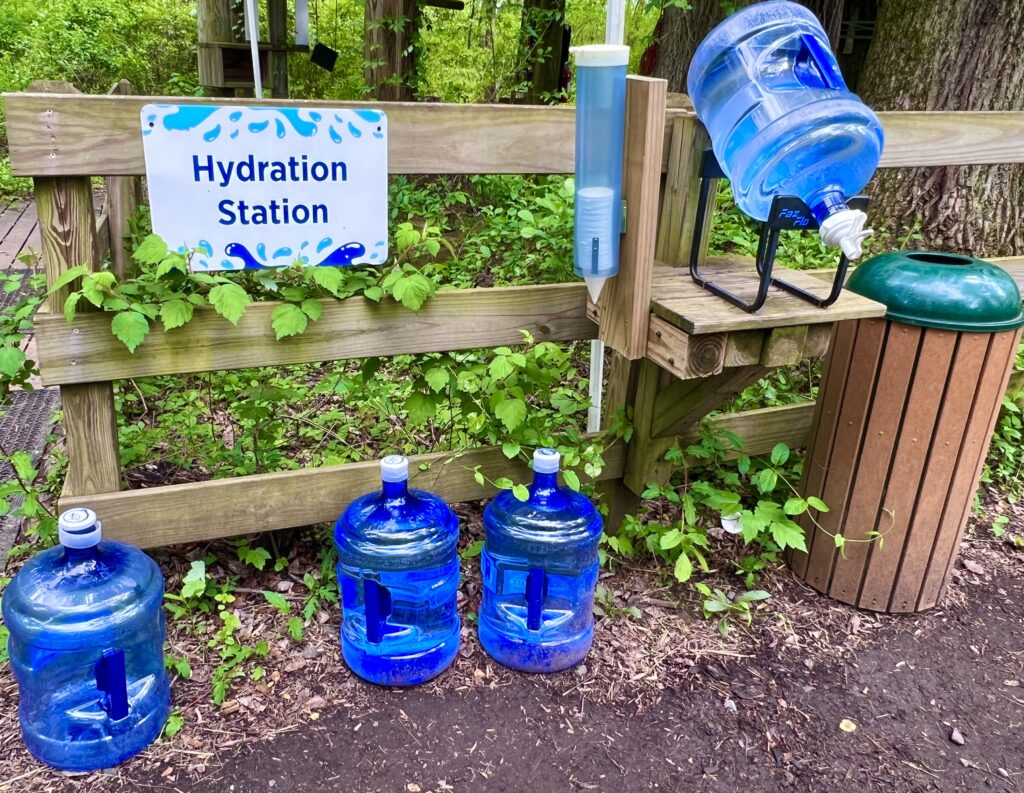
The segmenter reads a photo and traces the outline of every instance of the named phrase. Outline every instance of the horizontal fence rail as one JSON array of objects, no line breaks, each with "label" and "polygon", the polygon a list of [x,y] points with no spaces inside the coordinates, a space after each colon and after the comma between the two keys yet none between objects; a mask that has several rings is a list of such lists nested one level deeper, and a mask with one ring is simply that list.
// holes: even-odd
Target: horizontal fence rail
[{"label": "horizontal fence rail", "polygon": [[[389,172],[399,174],[452,173],[568,173],[574,170],[574,110],[567,107],[387,103],[389,126]],[[45,176],[141,175],[145,171],[140,128],[140,108],[147,103],[260,105],[257,100],[11,93],[3,94],[12,168],[16,175]],[[904,167],[1024,162],[1024,112],[879,112],[886,134],[881,167]],[[326,107],[380,107],[380,103],[285,100],[264,100],[261,104],[311,109]],[[665,118],[694,117],[691,111],[670,107]],[[667,165],[670,146],[665,142],[662,167]],[[672,123],[665,123],[665,136],[671,134]]]},{"label": "horizontal fence rail", "polygon": [[276,341],[270,317],[278,302],[251,303],[236,327],[207,307],[196,308],[193,319],[185,326],[166,332],[157,326],[133,354],[110,333],[111,313],[80,312],[69,327],[62,315],[40,313],[35,318],[38,357],[44,385],[94,382],[155,375],[189,373],[498,346],[523,343],[522,329],[530,332],[540,341],[588,340],[596,337],[598,327],[586,317],[586,288],[582,283],[539,286],[464,289],[438,292],[415,314],[387,297],[378,304],[361,297],[323,301],[323,314],[300,335]]}]

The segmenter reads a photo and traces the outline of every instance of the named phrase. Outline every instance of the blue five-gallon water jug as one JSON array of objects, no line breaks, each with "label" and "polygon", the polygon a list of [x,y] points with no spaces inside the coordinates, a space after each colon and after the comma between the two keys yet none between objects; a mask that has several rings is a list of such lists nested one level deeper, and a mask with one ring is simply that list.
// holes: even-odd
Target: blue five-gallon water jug
[{"label": "blue five-gallon water jug", "polygon": [[883,145],[883,131],[877,116],[847,88],[821,25],[811,12],[793,2],[774,0],[743,8],[713,29],[696,50],[688,74],[688,90],[698,115],[707,128],[717,159],[729,178],[738,207],[755,219],[766,220],[774,195],[792,195],[804,200],[819,222],[821,239],[827,244],[841,248],[851,260],[860,257],[862,240],[872,232],[864,230],[865,214],[847,207],[846,200],[864,188],[878,165]]},{"label": "blue five-gallon water jug", "polygon": [[382,490],[362,496],[347,507],[335,525],[335,541],[338,553],[337,572],[342,596],[343,614],[341,641],[343,657],[354,672],[370,682],[394,686],[414,685],[429,680],[447,668],[456,656],[460,642],[460,624],[456,604],[459,579],[458,519],[445,503],[433,494],[408,488],[408,459],[393,454],[381,459]]},{"label": "blue five-gallon water jug", "polygon": [[62,770],[87,771],[114,766],[139,752],[159,735],[170,711],[170,686],[163,660],[165,633],[162,574],[153,560],[137,548],[123,543],[101,540],[101,526],[91,509],[74,509],[59,516],[59,546],[41,552],[24,565],[3,594],[3,619],[10,632],[9,655],[20,693],[19,714],[24,743],[37,759]]},{"label": "blue five-gallon water jug", "polygon": [[590,500],[575,491],[557,484],[560,456],[554,449],[538,449],[534,455],[534,477],[527,502],[518,501],[511,491],[504,491],[489,503],[484,514],[485,541],[481,557],[483,593],[479,617],[479,634],[482,645],[491,657],[509,668],[530,672],[554,672],[575,665],[585,657],[592,643],[594,628],[592,605],[598,574],[598,546],[603,522]]}]

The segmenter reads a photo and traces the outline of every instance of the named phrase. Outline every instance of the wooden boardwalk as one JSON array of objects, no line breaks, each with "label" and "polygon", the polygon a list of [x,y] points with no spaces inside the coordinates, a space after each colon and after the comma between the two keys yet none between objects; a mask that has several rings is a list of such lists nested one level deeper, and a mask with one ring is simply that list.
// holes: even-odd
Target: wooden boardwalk
[{"label": "wooden boardwalk", "polygon": [[5,271],[26,269],[26,264],[17,258],[31,252],[38,254],[41,250],[37,213],[35,203],[29,200],[17,200],[0,208],[0,265]]}]

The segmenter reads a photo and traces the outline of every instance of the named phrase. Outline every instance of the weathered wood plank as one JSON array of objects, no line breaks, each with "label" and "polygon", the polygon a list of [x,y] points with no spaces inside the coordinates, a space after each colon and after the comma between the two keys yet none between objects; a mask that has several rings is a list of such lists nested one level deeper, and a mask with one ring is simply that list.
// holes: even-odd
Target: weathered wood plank
[{"label": "weathered wood plank", "polygon": [[808,326],[791,326],[773,329],[767,334],[763,344],[760,362],[763,367],[777,367],[795,364],[801,361],[805,357],[804,352],[808,331]]},{"label": "weathered wood plank", "polygon": [[633,435],[628,447],[625,467],[622,479],[625,486],[635,494],[640,495],[648,482],[655,481],[663,484],[671,473],[672,465],[664,460],[665,452],[675,443],[675,438],[657,438],[652,430],[656,401],[660,388],[660,368],[648,358],[641,361],[633,410]]},{"label": "weathered wood plank", "polygon": [[1009,163],[1024,163],[1024,112],[961,111],[951,112],[894,112],[879,112],[885,133],[885,143],[880,164],[882,168]]},{"label": "weathered wood plank", "polygon": [[[388,172],[398,174],[467,173],[571,173],[574,169],[575,113],[571,107],[414,103],[387,102],[386,109],[389,125]],[[210,104],[209,98],[177,97],[101,96],[10,93],[3,95],[13,169],[18,175],[43,176],[93,175],[112,176],[143,176],[145,171],[139,109],[147,103]],[[313,110],[324,107],[381,108],[381,103],[274,99],[264,104]],[[216,98],[218,104],[248,106],[260,103],[252,99]],[[682,110],[667,110],[666,119],[688,114]]]},{"label": "weathered wood plank", "polygon": [[[147,547],[211,539],[333,521],[351,499],[380,487],[379,462],[372,461],[342,465],[175,485],[85,497],[64,494],[59,501],[61,510],[82,506],[92,507],[103,522],[104,536]],[[480,487],[473,479],[472,469],[479,464],[491,480],[505,475],[521,481],[530,475],[522,461],[509,461],[498,446],[452,454],[448,452],[410,456],[411,486],[428,489],[451,503],[486,498],[496,493],[491,486]],[[600,480],[620,478],[625,454],[621,444],[608,448]],[[419,471],[420,464],[429,464],[429,470]]]},{"label": "weathered wood plank", "polygon": [[647,357],[679,379],[701,378],[720,372],[724,366],[727,334],[708,334],[693,336],[682,331],[659,317],[653,316],[650,322],[647,350]]},{"label": "weathered wood plank", "polygon": [[[666,180],[656,254],[658,261],[673,267],[687,266],[689,258],[696,213],[699,184],[698,172],[704,149],[709,145],[708,137],[702,125],[693,118],[677,116],[672,122]],[[702,264],[706,254],[708,237],[705,233],[703,249],[699,260]],[[708,220],[713,214],[714,200],[712,196]]]},{"label": "weathered wood plank", "polygon": [[618,275],[608,280],[599,299],[600,313],[599,336],[609,347],[634,360],[644,357],[650,314],[650,298],[656,240],[661,158],[664,135],[666,80],[631,76],[627,81],[623,187],[623,196],[628,210],[625,235],[621,243]]},{"label": "weathered wood plank", "polygon": [[654,404],[651,425],[651,434],[655,437],[679,434],[702,419],[748,386],[762,377],[769,370],[757,365],[724,369],[719,373],[703,379],[687,380],[676,380],[666,389],[657,394]]},{"label": "weathered wood plank", "polygon": [[597,329],[585,316],[586,289],[582,283],[558,285],[441,291],[431,298],[417,315],[387,298],[379,304],[360,298],[324,301],[324,314],[301,335],[277,341],[269,319],[277,303],[253,304],[234,328],[209,308],[198,308],[190,324],[168,332],[154,331],[133,355],[110,333],[110,314],[80,314],[69,328],[61,314],[39,314],[35,319],[40,366],[45,384],[77,383],[164,374],[211,371],[458,349],[522,343],[521,328],[531,331],[538,340],[564,341],[593,339]]},{"label": "weathered wood plank", "polygon": [[[48,285],[52,285],[69,268],[80,265],[93,266],[95,249],[95,232],[91,184],[89,178],[76,177],[72,178],[47,179],[43,178],[35,180],[36,207],[38,212],[43,259]],[[44,304],[48,311],[60,313],[70,289],[66,287],[49,293]]]},{"label": "weathered wood plank", "polygon": [[[654,270],[652,290],[651,311],[690,334],[698,334],[760,329],[764,330],[801,325],[828,324],[842,320],[883,316],[886,311],[883,305],[846,290],[831,307],[824,309],[777,289],[771,289],[764,306],[755,314],[747,313],[696,285],[689,276],[677,269],[659,267]],[[702,273],[739,293],[751,296],[756,289],[756,274],[752,259],[736,256],[709,257]],[[821,290],[820,280],[803,271],[795,271],[776,266],[779,276],[799,286]]]}]

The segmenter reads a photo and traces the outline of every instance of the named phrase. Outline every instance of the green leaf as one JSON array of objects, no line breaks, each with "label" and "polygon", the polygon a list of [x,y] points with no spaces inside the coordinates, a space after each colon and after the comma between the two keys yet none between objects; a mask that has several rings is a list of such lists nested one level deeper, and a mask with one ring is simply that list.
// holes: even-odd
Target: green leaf
[{"label": "green leaf", "polygon": [[429,386],[435,392],[440,392],[446,387],[450,380],[450,373],[445,367],[433,367],[425,373],[424,377]]},{"label": "green leaf", "polygon": [[145,237],[133,253],[133,257],[139,262],[145,264],[154,264],[161,261],[167,257],[169,252],[166,242],[158,235],[151,234]]},{"label": "green leaf", "polygon": [[498,477],[494,482],[494,486],[502,490],[510,489],[514,486],[514,482],[510,478],[506,477]]},{"label": "green leaf", "polygon": [[300,308],[305,315],[310,319],[314,321],[318,320],[322,316],[323,310],[323,304],[320,300],[314,299],[307,299],[302,301]]},{"label": "green leaf", "polygon": [[409,223],[400,223],[395,232],[395,244],[399,251],[403,252],[416,245],[420,242],[421,236],[419,232]]},{"label": "green leaf", "polygon": [[748,603],[766,600],[770,598],[771,596],[769,592],[762,590],[751,590],[742,594],[735,599],[735,602],[742,603]]},{"label": "green leaf", "polygon": [[774,465],[783,465],[788,460],[790,452],[788,446],[783,443],[778,443],[773,447],[771,454],[771,460]]},{"label": "green leaf", "polygon": [[681,553],[676,562],[674,569],[674,574],[676,579],[681,582],[686,582],[692,577],[693,567],[691,561],[685,553]]},{"label": "green leaf", "polygon": [[778,479],[778,475],[774,469],[763,469],[754,477],[755,481],[761,493],[768,493],[774,490],[777,484]]},{"label": "green leaf", "polygon": [[820,512],[824,513],[829,511],[827,504],[819,498],[814,496],[808,496],[807,501],[808,505]]},{"label": "green leaf", "polygon": [[182,326],[190,321],[193,315],[194,308],[192,304],[182,299],[172,299],[162,304],[160,308],[160,317],[163,322],[165,331]]},{"label": "green leaf", "polygon": [[434,284],[419,272],[401,279],[395,283],[392,293],[395,299],[402,303],[405,307],[414,312],[419,311],[425,301],[435,290]]},{"label": "green leaf", "polygon": [[836,548],[841,549],[843,548],[845,543],[845,539],[843,535],[836,533],[833,537],[834,543]]},{"label": "green leaf", "polygon": [[90,272],[89,268],[83,265],[78,265],[69,269],[60,275],[49,289],[47,294],[52,294],[67,286],[76,279],[85,275]]},{"label": "green leaf", "polygon": [[171,739],[180,732],[184,724],[184,717],[176,710],[168,716],[163,729],[163,737],[167,739]]},{"label": "green leaf", "polygon": [[515,367],[508,356],[499,355],[492,360],[488,367],[488,371],[491,376],[496,379],[502,379],[515,372]]},{"label": "green leaf", "polygon": [[514,497],[521,502],[525,502],[529,500],[529,488],[524,484],[519,484],[513,485],[512,492]]},{"label": "green leaf", "polygon": [[502,445],[503,454],[509,459],[515,459],[519,454],[521,450],[520,444],[514,441],[505,441]]},{"label": "green leaf", "polygon": [[218,313],[234,325],[238,323],[251,299],[247,292],[239,285],[232,283],[219,284],[211,289],[209,293],[209,302]]},{"label": "green leaf", "polygon": [[288,614],[291,609],[289,602],[280,593],[263,590],[263,595],[267,602],[281,613],[284,614]]},{"label": "green leaf", "polygon": [[363,292],[363,296],[375,302],[379,302],[385,293],[380,286],[372,286],[367,288]]},{"label": "green leaf", "polygon": [[479,556],[483,547],[483,540],[476,540],[468,546],[460,553],[460,557],[463,561],[472,558]]},{"label": "green leaf", "polygon": [[499,403],[495,409],[495,415],[503,424],[510,433],[523,424],[527,414],[527,407],[524,399],[514,398],[507,398]]},{"label": "green leaf", "polygon": [[480,471],[478,467],[474,469],[473,474],[475,483],[480,486],[484,486],[486,482],[485,478],[481,471]]},{"label": "green leaf", "polygon": [[319,286],[332,294],[337,294],[342,283],[343,278],[340,269],[335,267],[313,267],[309,269],[313,281]]},{"label": "green leaf", "polygon": [[437,404],[435,395],[418,392],[411,393],[405,403],[405,408],[408,414],[409,421],[415,425],[422,425],[435,416]]},{"label": "green leaf", "polygon": [[783,551],[787,547],[806,552],[806,546],[803,531],[800,526],[788,519],[773,521],[771,525],[771,532],[772,538]]},{"label": "green leaf", "polygon": [[272,557],[269,551],[261,547],[257,547],[253,548],[245,545],[239,547],[239,557],[241,561],[252,566],[261,571],[265,568],[266,564]]},{"label": "green leaf", "polygon": [[580,481],[576,472],[570,469],[566,469],[562,471],[563,479],[566,485],[571,489],[578,492],[580,489]]},{"label": "green leaf", "polygon": [[783,507],[784,513],[788,515],[799,515],[804,513],[807,509],[809,501],[799,498],[790,498],[785,503]]},{"label": "green leaf", "polygon": [[659,539],[659,547],[663,550],[668,550],[679,546],[682,540],[682,534],[678,528],[673,528],[661,535]]},{"label": "green leaf", "polygon": [[292,639],[297,642],[302,640],[304,633],[303,619],[297,616],[289,619],[287,625],[288,632]]},{"label": "green leaf", "polygon": [[80,292],[72,292],[65,301],[64,306],[64,316],[68,324],[71,324],[75,316],[77,304],[82,296]]},{"label": "green leaf", "polygon": [[27,358],[24,352],[18,347],[11,345],[0,347],[0,374],[6,375],[7,377],[12,378],[20,372]]},{"label": "green leaf", "polygon": [[182,586],[180,594],[184,598],[191,598],[202,594],[206,588],[206,568],[204,560],[196,560],[191,563],[190,570],[182,579]]},{"label": "green leaf", "polygon": [[299,306],[291,303],[284,303],[275,308],[271,316],[272,324],[277,340],[290,336],[301,334],[306,329],[308,322],[307,316]]},{"label": "green leaf", "polygon": [[134,311],[125,311],[115,315],[111,323],[111,329],[114,335],[133,353],[149,333],[150,328],[149,322],[144,315]]}]

